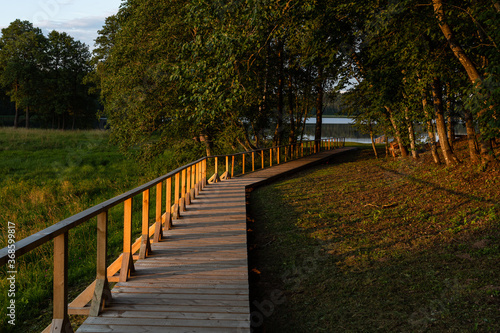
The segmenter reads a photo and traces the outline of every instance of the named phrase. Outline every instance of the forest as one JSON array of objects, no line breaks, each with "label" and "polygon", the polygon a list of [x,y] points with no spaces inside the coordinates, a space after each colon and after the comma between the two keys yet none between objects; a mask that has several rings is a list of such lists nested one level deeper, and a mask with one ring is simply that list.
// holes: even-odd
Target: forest
[{"label": "forest", "polygon": [[97,95],[89,93],[89,86],[85,82],[85,77],[92,71],[91,56],[88,46],[63,32],[53,31],[45,37],[40,28],[34,27],[32,23],[18,19],[2,30],[0,41],[0,108],[1,114],[0,125],[10,125],[16,128],[22,126],[26,128],[30,128],[30,123],[39,127],[59,129],[66,129],[87,128],[95,122],[98,105]]},{"label": "forest", "polygon": [[[134,147],[152,157],[174,141],[194,139],[209,155],[225,149],[248,150],[271,144],[293,143],[300,139],[308,116],[316,117],[315,139],[321,138],[321,119],[327,100],[335,101],[354,117],[358,126],[367,133],[394,138],[401,156],[419,157],[424,141],[435,163],[455,164],[460,162],[453,150],[454,128],[457,123],[466,127],[469,157],[472,163],[486,165],[497,160],[494,149],[500,134],[499,96],[500,54],[499,45],[500,2],[493,0],[471,1],[414,0],[394,1],[334,1],[317,0],[295,1],[199,1],[191,0],[149,1],[128,0],[123,2],[118,13],[108,18],[100,31],[91,57],[86,48],[66,35],[54,32],[45,38],[27,22],[15,22],[3,32],[0,54],[3,90],[16,105],[16,115],[22,110],[40,115],[47,126],[61,128],[61,122],[74,121],[91,109],[94,117],[98,108],[89,93],[98,94],[114,141],[125,149]],[[23,39],[11,37],[23,34]]]}]

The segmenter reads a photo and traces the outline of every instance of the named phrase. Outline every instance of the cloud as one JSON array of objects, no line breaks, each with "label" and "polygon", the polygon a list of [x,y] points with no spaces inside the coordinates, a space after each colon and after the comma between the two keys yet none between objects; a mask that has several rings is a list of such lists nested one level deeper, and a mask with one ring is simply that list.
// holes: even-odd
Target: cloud
[{"label": "cloud", "polygon": [[46,33],[55,30],[59,32],[65,32],[78,40],[85,43],[92,49],[94,45],[94,41],[98,35],[97,31],[102,29],[105,22],[105,16],[91,16],[75,19],[62,21],[54,20],[48,20],[37,23],[39,27]]}]

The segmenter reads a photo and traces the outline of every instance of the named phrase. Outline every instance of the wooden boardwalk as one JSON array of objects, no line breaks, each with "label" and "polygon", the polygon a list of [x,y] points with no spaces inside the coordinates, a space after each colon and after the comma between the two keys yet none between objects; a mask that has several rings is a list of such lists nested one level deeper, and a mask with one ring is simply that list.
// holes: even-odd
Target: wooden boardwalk
[{"label": "wooden boardwalk", "polygon": [[76,332],[250,332],[250,306],[248,281],[246,215],[246,188],[260,185],[287,174],[319,163],[351,148],[342,148],[324,152],[224,181],[208,185],[182,214],[182,218],[174,221],[174,228],[164,232],[164,238],[161,242],[152,244],[152,254],[146,258],[135,262],[136,271],[127,282],[117,283],[112,290],[113,299],[111,305],[105,309],[99,317],[88,317]]}]

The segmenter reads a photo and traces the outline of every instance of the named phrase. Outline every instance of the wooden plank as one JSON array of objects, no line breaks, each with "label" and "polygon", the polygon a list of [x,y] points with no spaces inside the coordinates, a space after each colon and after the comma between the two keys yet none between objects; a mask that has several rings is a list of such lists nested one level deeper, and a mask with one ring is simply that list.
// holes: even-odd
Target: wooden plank
[{"label": "wooden plank", "polygon": [[[81,327],[78,331],[83,333],[90,332],[98,333],[103,332],[110,333],[114,332],[131,333],[166,333],[165,328],[157,326],[143,326],[117,325],[113,325],[102,324],[98,325],[86,325],[85,327]],[[200,332],[207,333],[221,333],[250,332],[250,329],[242,328],[238,328],[236,331],[234,327],[229,328],[225,328],[217,327],[219,328],[207,327],[200,328],[198,327],[168,327],[168,333],[195,333]]]},{"label": "wooden plank", "polygon": [[161,308],[157,305],[137,304],[113,304],[101,315],[104,316],[108,311],[122,311],[145,312],[152,312],[156,311],[160,312],[187,313],[187,312],[194,313],[217,313],[240,314],[248,314],[249,309],[248,305],[242,306],[224,306],[202,305],[185,305],[185,306],[176,304],[172,305],[162,305]]},{"label": "wooden plank", "polygon": [[[200,319],[159,319],[151,320],[148,318],[109,318],[89,317],[86,321],[88,325],[96,324],[100,324],[105,321],[107,325],[112,325],[116,324],[125,325],[132,325],[141,327],[144,326],[158,326],[166,328],[170,326],[179,327],[187,326],[188,327],[206,327],[229,328],[235,328],[240,327],[240,322],[237,320],[222,320],[216,319],[212,320]],[[248,318],[247,320],[241,320],[244,322],[249,322]]]},{"label": "wooden plank", "polygon": [[108,310],[102,317],[125,318],[139,318],[162,319],[177,319],[220,320],[227,320],[246,321],[248,318],[248,313],[220,312],[210,312],[205,308],[200,308],[200,311],[190,312],[192,311],[144,311],[122,310]]},{"label": "wooden plank", "polygon": [[146,287],[140,287],[136,285],[131,285],[131,284],[126,287],[122,287],[116,286],[113,289],[113,293],[138,293],[151,294],[149,293],[157,294],[174,294],[178,295],[185,294],[213,295],[217,296],[224,295],[248,295],[248,290],[239,288],[233,289],[229,289],[225,290],[221,288],[217,289],[213,288],[197,288],[184,286],[184,288],[168,288],[161,286],[161,287],[150,285]]}]

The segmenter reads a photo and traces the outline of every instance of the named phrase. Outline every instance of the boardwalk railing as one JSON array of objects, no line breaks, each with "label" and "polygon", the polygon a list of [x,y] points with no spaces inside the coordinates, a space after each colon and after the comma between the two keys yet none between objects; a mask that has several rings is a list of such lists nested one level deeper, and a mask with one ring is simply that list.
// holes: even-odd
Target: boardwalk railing
[{"label": "boardwalk railing", "polygon": [[[53,323],[43,332],[72,332],[68,314],[97,316],[112,299],[109,282],[125,282],[135,270],[133,260],[146,258],[151,251],[151,242],[160,242],[164,228],[171,228],[173,219],[178,219],[192,201],[207,184],[207,161],[214,172],[208,181],[209,183],[243,174],[277,164],[316,153],[320,151],[344,146],[344,139],[329,139],[255,150],[236,154],[205,157],[176,169],[145,184],[72,216],[15,243],[15,254],[16,258],[33,250],[52,240],[54,248],[53,287]],[[97,247],[96,280],[69,304],[68,302],[68,231],[88,221],[97,216]],[[107,266],[107,251],[108,211],[112,208],[123,203],[123,253],[112,263]],[[142,235],[132,243],[132,202],[134,197],[142,194]],[[150,190],[156,186],[156,209],[155,222],[149,226]],[[0,250],[0,267],[6,264],[13,256],[12,251],[6,247]],[[219,163],[225,159],[225,171],[219,176]],[[162,199],[166,201],[165,212],[162,211]],[[161,199],[164,188],[166,197]]]}]

